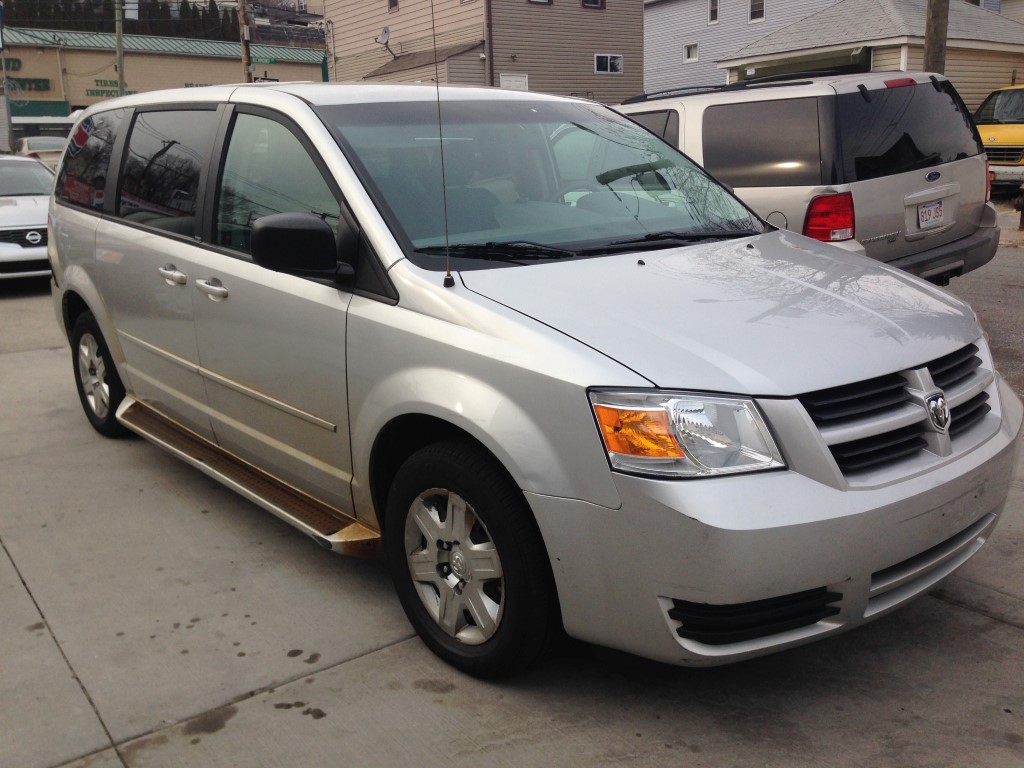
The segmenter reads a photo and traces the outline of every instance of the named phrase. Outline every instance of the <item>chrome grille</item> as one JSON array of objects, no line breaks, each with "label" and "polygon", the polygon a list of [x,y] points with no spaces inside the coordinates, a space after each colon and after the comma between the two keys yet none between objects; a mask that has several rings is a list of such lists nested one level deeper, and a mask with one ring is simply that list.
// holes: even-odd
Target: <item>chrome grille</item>
[{"label": "chrome grille", "polygon": [[[36,228],[0,230],[0,242],[18,245],[25,248],[34,247],[45,246],[48,240],[46,227],[38,227]],[[31,243],[27,240],[28,234],[35,232],[41,237],[38,243]]]},{"label": "chrome grille", "polygon": [[901,405],[910,399],[906,389],[906,381],[897,373],[854,384],[837,387],[808,394],[800,398],[802,403],[815,423],[820,425],[838,422],[847,419],[863,418],[878,415]]},{"label": "chrome grille", "polygon": [[[994,373],[986,366],[978,346],[970,344],[917,368],[806,394],[798,398],[820,433],[841,473],[847,477],[856,477],[858,473],[885,468],[916,457],[927,448],[938,456],[948,455],[949,448],[939,448],[964,435],[992,410],[986,390],[994,381]],[[948,432],[944,432],[931,423],[926,402],[938,392],[951,408]]]},{"label": "chrome grille", "polygon": [[989,397],[987,393],[983,392],[964,403],[951,409],[951,420],[949,430],[950,436],[954,438],[965,432],[984,418],[984,416],[992,410],[988,403]]},{"label": "chrome grille", "polygon": [[944,390],[950,389],[971,377],[974,371],[981,366],[981,360],[978,355],[979,349],[972,344],[930,363],[926,366],[935,385]]},{"label": "chrome grille", "polygon": [[1001,163],[1020,163],[1024,157],[1024,147],[1015,147],[1001,146],[999,147],[986,147],[985,151],[990,162]]}]

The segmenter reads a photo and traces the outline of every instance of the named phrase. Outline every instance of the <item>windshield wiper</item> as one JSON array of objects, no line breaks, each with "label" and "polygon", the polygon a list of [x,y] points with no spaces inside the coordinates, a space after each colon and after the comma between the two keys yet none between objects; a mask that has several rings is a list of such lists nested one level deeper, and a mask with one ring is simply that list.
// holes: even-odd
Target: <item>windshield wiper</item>
[{"label": "windshield wiper", "polygon": [[726,230],[711,232],[687,232],[665,231],[649,233],[636,237],[611,241],[605,245],[588,248],[579,253],[584,254],[600,253],[624,250],[621,246],[660,248],[669,245],[685,245],[700,242],[731,239],[753,236],[761,233],[751,230]]},{"label": "windshield wiper", "polygon": [[538,260],[571,258],[577,255],[576,251],[525,241],[509,241],[510,242],[462,243],[446,246],[442,245],[417,248],[414,252],[432,255],[442,255],[449,254],[454,257],[516,261],[525,260]]},{"label": "windshield wiper", "polygon": [[602,185],[607,185],[619,179],[629,176],[636,176],[644,173],[652,172],[674,166],[673,160],[667,158],[663,158],[652,162],[636,164],[613,169],[603,172],[595,177],[596,181]]}]

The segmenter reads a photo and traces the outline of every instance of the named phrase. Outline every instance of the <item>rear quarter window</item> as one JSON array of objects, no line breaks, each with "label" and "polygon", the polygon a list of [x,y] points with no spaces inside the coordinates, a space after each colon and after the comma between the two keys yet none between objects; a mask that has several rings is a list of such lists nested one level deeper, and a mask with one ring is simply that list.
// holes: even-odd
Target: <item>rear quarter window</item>
[{"label": "rear quarter window", "polygon": [[127,116],[127,110],[119,109],[95,114],[86,118],[76,125],[69,138],[55,188],[55,195],[60,201],[72,205],[97,210],[102,209],[112,151]]},{"label": "rear quarter window", "polygon": [[679,146],[679,115],[674,109],[628,114],[631,119],[645,127],[675,147]]},{"label": "rear quarter window", "polygon": [[813,97],[717,105],[708,107],[703,115],[703,159],[705,168],[718,179],[734,187],[812,186],[822,184],[822,172],[817,99]]},{"label": "rear quarter window", "polygon": [[930,83],[868,91],[869,99],[860,93],[841,94],[837,98],[837,126],[840,133],[845,178],[846,182],[861,181],[926,168],[981,154],[983,149],[969,113],[959,96],[948,82],[940,82],[938,88]]},{"label": "rear quarter window", "polygon": [[214,110],[186,109],[144,112],[137,115],[128,139],[116,215],[128,221],[183,235],[194,235],[199,183],[203,169],[208,166],[218,117]]}]

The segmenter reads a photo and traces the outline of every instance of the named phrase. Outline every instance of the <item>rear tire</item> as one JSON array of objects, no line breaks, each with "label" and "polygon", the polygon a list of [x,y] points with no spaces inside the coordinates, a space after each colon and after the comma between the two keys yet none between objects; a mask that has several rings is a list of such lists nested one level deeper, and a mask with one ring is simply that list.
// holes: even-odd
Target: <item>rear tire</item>
[{"label": "rear tire", "polygon": [[73,326],[71,336],[72,362],[78,393],[84,412],[94,429],[106,437],[120,437],[128,434],[128,430],[116,420],[116,411],[125,397],[125,389],[118,375],[109,351],[92,313],[87,311],[79,315]]},{"label": "rear tire", "polygon": [[420,637],[434,653],[459,670],[478,677],[493,678],[519,671],[536,661],[557,631],[558,622],[549,559],[536,525],[519,489],[491,458],[466,442],[452,441],[427,446],[410,456],[396,473],[388,498],[384,542],[389,569],[403,608]]}]

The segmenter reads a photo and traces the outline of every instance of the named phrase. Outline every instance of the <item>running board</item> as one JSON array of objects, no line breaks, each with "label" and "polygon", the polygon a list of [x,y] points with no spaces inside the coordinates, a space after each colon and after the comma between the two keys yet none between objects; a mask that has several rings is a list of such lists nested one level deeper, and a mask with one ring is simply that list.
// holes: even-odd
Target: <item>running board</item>
[{"label": "running board", "polygon": [[117,418],[124,426],[220,482],[310,536],[321,546],[344,555],[368,558],[382,557],[380,534],[337,509],[299,491],[232,455],[128,396],[117,411]]}]

